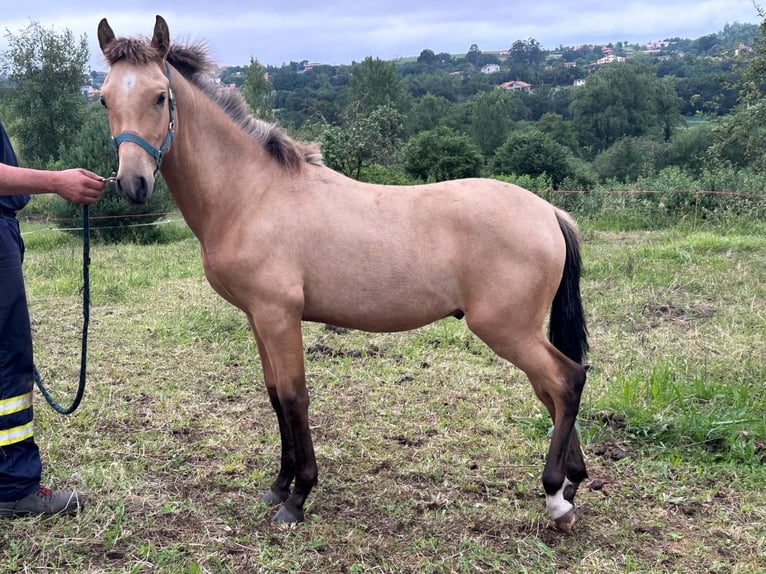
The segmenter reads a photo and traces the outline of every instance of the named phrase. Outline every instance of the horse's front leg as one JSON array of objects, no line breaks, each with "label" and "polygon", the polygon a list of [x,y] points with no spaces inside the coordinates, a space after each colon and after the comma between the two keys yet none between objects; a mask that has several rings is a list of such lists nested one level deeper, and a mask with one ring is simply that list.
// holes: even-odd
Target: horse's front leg
[{"label": "horse's front leg", "polygon": [[[278,417],[282,449],[280,470],[272,486],[263,496],[263,500],[270,504],[283,503],[274,518],[276,522],[290,523],[304,521],[303,507],[306,499],[317,481],[317,468],[309,426],[308,412],[309,398],[305,378],[300,320],[272,320],[255,322],[255,333],[264,369],[264,376],[272,405]],[[291,494],[289,487],[294,478],[295,483]]]},{"label": "horse's front leg", "polygon": [[276,379],[265,346],[255,330],[254,324],[251,319],[250,324],[255,337],[262,366],[264,381],[271,404],[277,416],[281,445],[280,467],[276,478],[269,489],[262,496],[263,502],[272,506],[280,504],[288,498],[290,493],[290,487],[295,475],[295,452],[291,433],[286,421],[280,404],[276,387]]}]

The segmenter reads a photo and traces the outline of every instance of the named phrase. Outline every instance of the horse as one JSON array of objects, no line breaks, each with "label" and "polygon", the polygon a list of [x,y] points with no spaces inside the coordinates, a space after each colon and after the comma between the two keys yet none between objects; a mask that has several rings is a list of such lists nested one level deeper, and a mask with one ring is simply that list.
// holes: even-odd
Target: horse
[{"label": "horse", "polygon": [[569,215],[522,187],[490,179],[475,178],[408,186],[390,186],[358,182],[325,166],[319,148],[290,137],[280,126],[254,118],[237,90],[221,89],[212,81],[212,62],[203,43],[171,44],[167,22],[158,14],[151,37],[116,37],[105,17],[98,25],[98,42],[109,69],[101,92],[119,165],[114,186],[119,196],[130,203],[149,202],[158,170],[162,174],[180,212],[198,240],[206,279],[219,295],[245,313],[257,346],[264,383],[280,429],[281,457],[276,477],[261,499],[277,508],[272,519],[280,524],[304,521],[304,503],[317,482],[318,472],[309,424],[309,394],[305,379],[302,322],[307,321],[372,332],[407,331],[450,317],[464,318],[469,329],[498,355],[522,370],[553,421],[553,431],[542,474],[547,510],[553,525],[569,533],[575,520],[574,496],[587,471],[575,424],[586,376],[583,360],[588,350],[588,336],[580,290],[581,260],[577,227]]}]

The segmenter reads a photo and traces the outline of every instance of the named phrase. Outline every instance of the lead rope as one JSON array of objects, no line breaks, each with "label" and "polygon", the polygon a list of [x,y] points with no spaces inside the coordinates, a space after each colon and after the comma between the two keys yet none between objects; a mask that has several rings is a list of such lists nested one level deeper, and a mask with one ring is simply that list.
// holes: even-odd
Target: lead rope
[{"label": "lead rope", "polygon": [[75,398],[69,407],[63,407],[53,398],[44,385],[36,367],[33,372],[34,380],[43,396],[54,410],[63,415],[68,415],[74,412],[81,402],[85,388],[87,364],[87,341],[89,320],[90,300],[89,274],[90,254],[89,205],[84,205],[82,214],[83,222],[82,232],[83,236],[83,264],[82,271],[83,285],[82,289],[83,297],[83,317],[79,385]]}]

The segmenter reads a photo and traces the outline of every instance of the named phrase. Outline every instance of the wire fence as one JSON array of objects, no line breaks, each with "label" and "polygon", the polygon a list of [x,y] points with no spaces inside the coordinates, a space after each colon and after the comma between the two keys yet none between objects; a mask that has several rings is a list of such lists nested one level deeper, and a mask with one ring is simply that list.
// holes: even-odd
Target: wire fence
[{"label": "wire fence", "polygon": [[[183,217],[179,211],[171,211],[167,212],[159,212],[136,214],[104,215],[98,216],[90,216],[89,219],[92,222],[111,220],[119,220],[143,218],[155,218],[155,221],[144,223],[124,224],[111,226],[105,225],[99,225],[97,229],[122,229],[157,226],[183,222]],[[71,227],[64,227],[61,223],[80,221],[82,219],[73,217],[67,218],[45,217],[34,216],[19,218],[26,223],[41,224],[58,224],[54,226],[31,230],[24,231],[20,234],[24,236],[42,233],[48,231],[63,232],[82,231],[83,227],[79,226]],[[166,218],[157,220],[156,218]]]}]

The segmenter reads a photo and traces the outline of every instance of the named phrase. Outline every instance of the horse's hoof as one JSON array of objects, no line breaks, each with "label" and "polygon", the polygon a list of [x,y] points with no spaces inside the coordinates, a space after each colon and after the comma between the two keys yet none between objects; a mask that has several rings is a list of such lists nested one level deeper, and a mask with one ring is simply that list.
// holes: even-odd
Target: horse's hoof
[{"label": "horse's hoof", "polygon": [[282,503],[287,499],[287,495],[282,496],[271,489],[269,489],[262,495],[261,500],[265,503],[270,506],[275,506]]},{"label": "horse's hoof", "polygon": [[291,511],[284,505],[282,505],[273,518],[273,522],[280,524],[292,524],[304,521],[304,515],[302,511]]},{"label": "horse's hoof", "polygon": [[559,530],[567,534],[572,534],[572,529],[576,519],[574,508],[572,508],[566,514],[554,520],[555,527]]}]

